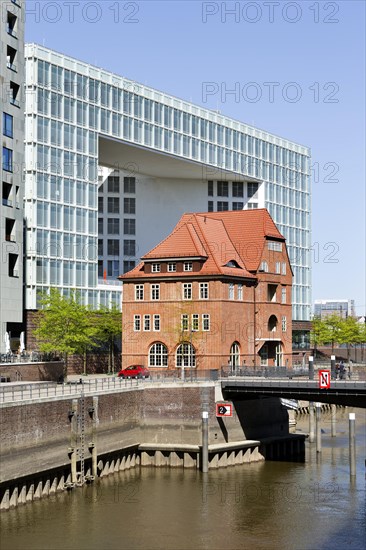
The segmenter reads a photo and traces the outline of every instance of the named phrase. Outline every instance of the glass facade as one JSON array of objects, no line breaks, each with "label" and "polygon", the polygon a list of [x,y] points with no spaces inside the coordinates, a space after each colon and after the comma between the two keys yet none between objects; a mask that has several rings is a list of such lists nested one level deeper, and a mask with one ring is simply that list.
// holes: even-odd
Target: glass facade
[{"label": "glass facade", "polygon": [[[246,182],[247,196],[252,197],[259,185],[264,184],[265,195],[264,204],[287,240],[295,277],[293,299],[295,319],[310,319],[310,201],[309,152],[307,148],[207,110],[38,46],[28,45],[26,51],[27,86],[28,98],[26,129],[27,168],[26,185],[29,194],[27,218],[33,221],[28,227],[28,269],[35,277],[27,287],[27,308],[35,307],[35,295],[38,288],[49,285],[51,255],[41,251],[58,250],[59,256],[54,256],[53,274],[62,289],[79,285],[86,304],[97,296],[98,222],[98,138],[100,134],[199,163],[207,170],[225,170],[237,174],[238,182],[232,187],[233,196],[241,197],[243,193],[242,182]],[[122,212],[130,217],[136,214],[135,197],[125,197],[121,205],[118,197],[108,197],[107,211],[112,214]],[[216,193],[221,197],[227,197],[228,182],[208,175],[202,183],[207,191],[207,180],[215,179]],[[134,180],[124,182],[126,193],[134,193]],[[44,231],[42,250],[33,254],[39,244],[39,231]],[[227,201],[221,199],[215,209],[227,210]],[[39,278],[35,271],[37,261],[43,263]],[[125,241],[129,253],[133,252],[131,242]],[[132,231],[132,225],[126,224],[123,231]],[[73,257],[66,254],[66,241]]]}]

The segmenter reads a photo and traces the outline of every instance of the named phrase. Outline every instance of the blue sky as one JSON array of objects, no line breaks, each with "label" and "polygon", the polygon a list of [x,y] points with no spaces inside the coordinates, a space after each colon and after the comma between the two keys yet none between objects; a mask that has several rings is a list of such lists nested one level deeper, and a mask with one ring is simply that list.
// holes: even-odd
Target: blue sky
[{"label": "blue sky", "polygon": [[[331,2],[273,2],[127,1],[105,0],[98,2],[61,0],[57,2],[27,0],[26,41],[40,44],[212,109],[218,109],[224,114],[311,147],[313,170],[312,198],[313,298],[354,298],[358,315],[365,314],[365,34],[365,5],[363,1]],[[214,83],[212,94],[204,97],[207,82]],[[224,93],[236,88],[240,97]],[[271,97],[269,83],[275,83]]]}]

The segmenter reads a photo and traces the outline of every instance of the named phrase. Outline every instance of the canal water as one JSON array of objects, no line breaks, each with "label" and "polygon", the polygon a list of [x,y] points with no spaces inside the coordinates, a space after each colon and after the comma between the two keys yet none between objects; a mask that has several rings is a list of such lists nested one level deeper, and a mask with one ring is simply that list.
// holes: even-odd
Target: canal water
[{"label": "canal water", "polygon": [[[337,409],[337,437],[331,437],[330,411],[322,416],[322,451],[320,459],[313,445],[306,444],[306,463],[264,462],[210,471],[208,475],[192,470],[142,468],[118,473],[79,490],[60,494],[1,514],[0,550],[62,549],[66,550],[163,549],[280,549],[364,549],[366,545],[365,494],[366,410],[356,410],[357,473],[355,483],[350,482],[348,459],[348,414],[352,409]],[[301,417],[296,428],[304,433],[308,432],[308,417]]]}]

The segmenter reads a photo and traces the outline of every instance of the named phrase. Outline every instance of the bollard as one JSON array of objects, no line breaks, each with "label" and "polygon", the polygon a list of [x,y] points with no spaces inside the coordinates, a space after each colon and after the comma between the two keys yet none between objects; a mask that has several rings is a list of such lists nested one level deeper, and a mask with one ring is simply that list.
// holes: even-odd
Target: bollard
[{"label": "bollard", "polygon": [[331,436],[334,437],[336,436],[336,405],[332,404],[331,407]]},{"label": "bollard", "polygon": [[203,411],[202,416],[202,468],[202,472],[207,474],[208,470],[208,412]]},{"label": "bollard", "polygon": [[312,402],[309,402],[309,442],[313,444],[315,436],[315,432],[314,428],[315,426],[314,409],[314,402],[310,401]]},{"label": "bollard", "polygon": [[314,358],[313,356],[309,356],[309,380],[314,380]]},{"label": "bollard", "polygon": [[356,455],[355,432],[355,413],[349,413],[349,454],[350,472],[350,476],[356,476]]},{"label": "bollard", "polygon": [[331,378],[332,380],[336,380],[336,368],[335,355],[331,355]]},{"label": "bollard", "polygon": [[320,403],[316,403],[316,452],[319,453],[321,452],[321,429],[320,425],[321,409],[321,405]]}]

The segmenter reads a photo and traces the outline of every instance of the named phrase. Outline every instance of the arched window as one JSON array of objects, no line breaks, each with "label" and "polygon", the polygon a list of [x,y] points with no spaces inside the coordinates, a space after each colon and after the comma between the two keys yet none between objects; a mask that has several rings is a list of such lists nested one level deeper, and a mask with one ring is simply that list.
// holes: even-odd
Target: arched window
[{"label": "arched window", "polygon": [[160,342],[156,342],[150,347],[149,356],[149,367],[168,367],[168,352],[167,348],[164,344]]},{"label": "arched window", "polygon": [[184,342],[178,346],[176,353],[176,367],[196,367],[196,361],[195,350],[193,346],[189,343]]},{"label": "arched window", "polygon": [[276,316],[275,315],[271,315],[268,321],[268,331],[271,332],[276,332],[278,321]]},{"label": "arched window", "polygon": [[230,351],[230,366],[234,368],[240,366],[240,347],[239,343],[235,341],[231,346]]}]

